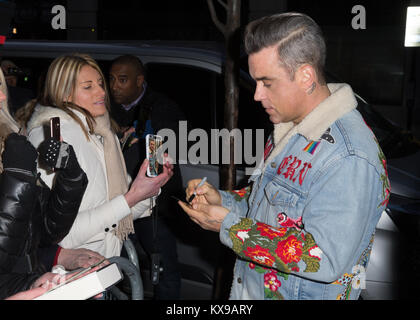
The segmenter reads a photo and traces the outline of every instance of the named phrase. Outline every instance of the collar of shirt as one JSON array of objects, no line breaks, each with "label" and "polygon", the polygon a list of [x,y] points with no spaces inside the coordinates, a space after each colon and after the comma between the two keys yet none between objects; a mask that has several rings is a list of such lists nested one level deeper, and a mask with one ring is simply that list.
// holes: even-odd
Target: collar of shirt
[{"label": "collar of shirt", "polygon": [[134,101],[131,103],[127,105],[122,104],[122,107],[127,111],[129,110],[136,105],[137,105],[144,95],[146,90],[147,86],[146,82],[143,83],[143,88],[142,92],[138,98]]}]

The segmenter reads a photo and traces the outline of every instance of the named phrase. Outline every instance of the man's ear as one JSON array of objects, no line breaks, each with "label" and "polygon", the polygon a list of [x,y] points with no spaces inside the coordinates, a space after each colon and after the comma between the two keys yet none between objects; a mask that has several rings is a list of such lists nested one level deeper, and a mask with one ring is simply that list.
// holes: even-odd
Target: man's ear
[{"label": "man's ear", "polygon": [[301,66],[300,66],[295,74],[296,79],[299,85],[303,91],[307,92],[311,90],[316,82],[317,82],[317,78],[315,69],[310,65],[309,64],[305,64]]},{"label": "man's ear", "polygon": [[139,75],[138,74],[136,83],[138,88],[141,88],[143,86],[144,80],[144,75]]}]

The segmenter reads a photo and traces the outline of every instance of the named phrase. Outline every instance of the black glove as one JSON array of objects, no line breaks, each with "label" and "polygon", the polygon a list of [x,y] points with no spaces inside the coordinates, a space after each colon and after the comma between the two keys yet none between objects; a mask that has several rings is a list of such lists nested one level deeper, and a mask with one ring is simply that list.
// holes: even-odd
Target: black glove
[{"label": "black glove", "polygon": [[19,169],[31,172],[35,177],[37,170],[37,164],[36,162],[38,155],[37,151],[25,136],[13,133],[9,135],[5,141],[2,157],[3,166],[4,170],[11,169]]},{"label": "black glove", "polygon": [[80,176],[83,172],[77,160],[74,150],[72,146],[65,142],[61,142],[53,138],[49,138],[41,143],[38,149],[41,162],[45,164],[50,168],[61,169],[67,178],[76,178]]}]

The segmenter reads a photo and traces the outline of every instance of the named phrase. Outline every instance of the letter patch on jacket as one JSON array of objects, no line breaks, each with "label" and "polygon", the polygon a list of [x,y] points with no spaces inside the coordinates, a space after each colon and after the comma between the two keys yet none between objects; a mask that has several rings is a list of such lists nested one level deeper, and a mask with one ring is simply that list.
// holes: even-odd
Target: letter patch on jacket
[{"label": "letter patch on jacket", "polygon": [[290,156],[284,158],[281,163],[276,173],[283,176],[293,182],[294,182],[298,179],[299,184],[302,185],[308,171],[312,167],[311,163],[307,162],[302,164],[302,161],[295,156],[290,155]]}]

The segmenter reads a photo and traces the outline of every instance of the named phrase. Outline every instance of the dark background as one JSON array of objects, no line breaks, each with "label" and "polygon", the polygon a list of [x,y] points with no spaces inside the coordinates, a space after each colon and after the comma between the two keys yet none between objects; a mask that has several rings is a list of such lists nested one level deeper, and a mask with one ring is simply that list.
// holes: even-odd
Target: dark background
[{"label": "dark background", "polygon": [[[415,134],[420,131],[420,98],[415,99],[415,88],[414,69],[419,58],[419,48],[404,48],[406,9],[408,5],[420,5],[416,1],[410,0],[367,1],[357,0],[334,1],[330,0],[242,0],[241,9],[241,31],[249,21],[261,16],[282,11],[297,11],[307,13],[322,27],[326,38],[328,51],[327,60],[327,70],[340,80],[351,84],[355,91],[372,104],[376,110],[406,129],[412,129]],[[124,41],[147,40],[187,40],[223,42],[223,36],[213,23],[205,0],[154,1],[146,0],[124,0],[112,1],[90,0],[15,0],[16,8],[8,38],[23,39],[72,40],[117,40]],[[50,13],[53,5],[63,5],[66,9],[66,30],[54,30],[50,24],[55,14]],[[354,16],[351,11],[354,5],[362,5],[366,10],[366,29],[353,30],[351,23]],[[221,5],[215,0],[215,4],[220,20],[224,22],[225,12]],[[16,33],[11,33],[14,27]]]}]

